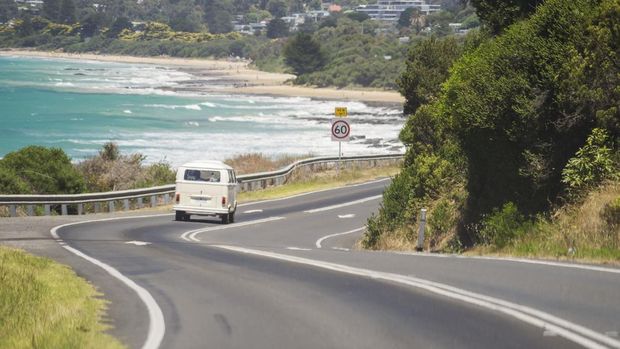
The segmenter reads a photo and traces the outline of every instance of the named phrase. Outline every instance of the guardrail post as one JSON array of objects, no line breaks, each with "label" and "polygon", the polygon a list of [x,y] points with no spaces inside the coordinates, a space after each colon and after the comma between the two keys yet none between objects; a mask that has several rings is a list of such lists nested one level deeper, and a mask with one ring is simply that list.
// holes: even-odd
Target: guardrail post
[{"label": "guardrail post", "polygon": [[11,218],[12,217],[16,217],[17,215],[16,205],[9,205],[9,210]]},{"label": "guardrail post", "polygon": [[135,200],[137,200],[137,205],[139,209],[142,209],[143,207],[143,198],[141,197],[139,197]]},{"label": "guardrail post", "polygon": [[151,207],[156,207],[157,205],[157,197],[156,195],[152,195],[151,198]]},{"label": "guardrail post", "polygon": [[61,215],[68,215],[67,204],[61,204]]},{"label": "guardrail post", "polygon": [[78,215],[82,215],[83,213],[83,204],[81,203],[80,202],[77,206],[77,213]]},{"label": "guardrail post", "polygon": [[101,206],[100,202],[96,202],[95,201],[94,206],[95,213],[99,213],[101,209],[101,207],[99,206]]},{"label": "guardrail post", "polygon": [[30,216],[34,216],[34,209],[33,205],[27,205],[27,215]]},{"label": "guardrail post", "polygon": [[125,211],[128,211],[130,209],[129,200],[130,199],[124,199],[123,202],[123,206]]},{"label": "guardrail post", "polygon": [[169,194],[163,194],[163,197],[164,205],[168,205],[170,200],[170,198]]},{"label": "guardrail post", "polygon": [[45,204],[44,207],[44,214],[47,216],[51,215],[51,205],[47,204]]},{"label": "guardrail post", "polygon": [[112,213],[115,211],[115,204],[113,200],[109,201],[108,204],[109,212]]},{"label": "guardrail post", "polygon": [[420,222],[418,234],[418,239],[417,244],[416,251],[420,252],[423,251],[424,245],[425,226],[426,222],[426,217],[427,209],[423,208],[420,213]]}]

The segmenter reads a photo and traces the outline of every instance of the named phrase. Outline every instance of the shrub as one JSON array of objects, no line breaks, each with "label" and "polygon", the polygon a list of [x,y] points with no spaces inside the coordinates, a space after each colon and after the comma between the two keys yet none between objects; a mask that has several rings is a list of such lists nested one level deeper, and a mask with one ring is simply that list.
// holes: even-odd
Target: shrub
[{"label": "shrub", "polygon": [[582,148],[578,150],[575,157],[570,159],[562,172],[562,182],[568,185],[569,189],[578,192],[586,188],[591,188],[599,184],[606,179],[618,177],[618,164],[614,163],[612,149],[609,145],[609,138],[605,130],[596,127],[587,139],[585,144]]},{"label": "shrub", "polygon": [[480,225],[479,233],[479,237],[482,243],[492,245],[498,248],[502,248],[506,246],[515,238],[524,234],[533,225],[519,211],[516,205],[511,202],[507,202],[500,210],[494,209],[491,214],[484,217]]},{"label": "shrub", "polygon": [[620,226],[620,197],[617,197],[616,199],[608,203],[600,213],[601,218],[606,222],[608,226],[612,231]]},{"label": "shrub", "polygon": [[[61,148],[47,148],[39,146],[30,146],[7,154],[0,162],[0,166],[10,171],[8,176],[5,171],[5,177],[10,179],[3,184],[8,188],[12,188],[21,191],[27,188],[26,192],[19,192],[23,194],[31,193],[36,194],[70,194],[81,193],[85,187],[83,179],[73,166],[69,158]],[[11,177],[10,172],[14,173],[15,177]]]}]

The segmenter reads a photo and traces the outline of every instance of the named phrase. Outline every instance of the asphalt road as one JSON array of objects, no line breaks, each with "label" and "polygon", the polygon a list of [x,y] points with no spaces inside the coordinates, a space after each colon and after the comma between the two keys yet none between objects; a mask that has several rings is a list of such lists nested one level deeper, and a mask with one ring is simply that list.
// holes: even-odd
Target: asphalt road
[{"label": "asphalt road", "polygon": [[172,215],[90,222],[62,227],[55,230],[64,247],[83,257],[72,259],[72,266],[101,289],[110,302],[109,313],[114,335],[133,348],[503,348],[620,348],[620,269],[542,262],[361,251],[352,248],[362,233],[367,217],[377,210],[387,180],[378,182],[239,206],[235,224],[222,225],[217,220],[194,216],[191,222],[175,222]]}]

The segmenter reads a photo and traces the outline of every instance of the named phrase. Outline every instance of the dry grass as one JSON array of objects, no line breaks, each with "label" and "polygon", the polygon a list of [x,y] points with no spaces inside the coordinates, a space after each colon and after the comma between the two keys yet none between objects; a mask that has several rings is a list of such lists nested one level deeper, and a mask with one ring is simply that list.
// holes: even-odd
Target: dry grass
[{"label": "dry grass", "polygon": [[279,198],[314,191],[340,187],[347,185],[356,184],[375,179],[390,177],[396,175],[400,170],[400,166],[386,166],[367,169],[351,169],[343,170],[337,176],[336,171],[331,170],[315,173],[309,178],[298,178],[285,185],[249,192],[240,193],[238,198],[239,202],[245,202],[270,199]]},{"label": "dry grass", "polygon": [[225,163],[234,168],[237,174],[239,175],[272,171],[282,168],[289,165],[298,160],[314,157],[310,154],[294,156],[296,155],[283,155],[275,157],[269,157],[261,153],[250,153],[248,154],[243,154],[224,160]]},{"label": "dry grass", "polygon": [[103,332],[110,327],[104,324],[102,318],[106,302],[100,298],[101,294],[96,291],[93,286],[75,274],[72,270],[49,259],[30,255],[20,250],[0,246],[0,348],[123,348],[122,344],[112,337]]},{"label": "dry grass", "polygon": [[609,225],[604,218],[602,212],[611,202],[620,198],[620,182],[616,181],[606,184],[591,192],[579,203],[567,205],[555,211],[551,218],[539,218],[528,232],[514,241],[511,245],[499,251],[488,246],[478,247],[468,253],[477,255],[484,254],[507,255],[531,257],[576,260],[591,262],[620,264],[620,225],[616,224]]}]

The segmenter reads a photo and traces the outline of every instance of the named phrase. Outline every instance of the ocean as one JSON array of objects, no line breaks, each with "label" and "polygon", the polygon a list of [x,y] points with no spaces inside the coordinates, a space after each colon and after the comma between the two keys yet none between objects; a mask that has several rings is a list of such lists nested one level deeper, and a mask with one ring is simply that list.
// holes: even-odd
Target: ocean
[{"label": "ocean", "polygon": [[[268,156],[291,155],[337,155],[339,143],[330,141],[330,121],[337,106],[348,107],[352,141],[343,144],[343,155],[375,154],[401,152],[405,149],[398,139],[398,134],[404,123],[402,112],[398,107],[374,106],[358,102],[319,101],[306,98],[297,98],[220,94],[217,89],[222,87],[216,78],[198,77],[182,70],[163,66],[59,59],[0,56],[0,156],[29,145],[60,147],[76,162],[96,154],[106,142],[113,141],[119,145],[122,153],[140,153],[146,156],[146,163],[166,161],[175,166],[194,159],[211,159],[222,160],[239,154],[262,153]],[[202,85],[205,89],[195,89],[196,84]]]}]

